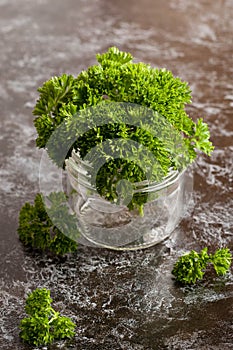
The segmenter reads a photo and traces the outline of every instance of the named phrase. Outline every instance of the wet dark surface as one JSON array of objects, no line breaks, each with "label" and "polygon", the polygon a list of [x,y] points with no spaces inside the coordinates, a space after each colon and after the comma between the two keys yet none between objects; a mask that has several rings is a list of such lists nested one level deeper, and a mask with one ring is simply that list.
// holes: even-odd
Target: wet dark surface
[{"label": "wet dark surface", "polygon": [[[71,341],[54,344],[50,349],[150,350],[155,349],[233,349],[233,274],[217,280],[211,273],[202,283],[192,288],[181,288],[175,285],[171,275],[171,269],[178,256],[190,249],[200,249],[207,245],[211,252],[218,247],[227,245],[233,252],[233,183],[232,179],[233,123],[232,118],[233,96],[233,4],[232,0],[202,0],[198,1],[180,0],[163,1],[155,0],[122,1],[104,0],[83,1],[79,0],[33,0],[0,0],[0,121],[1,125],[0,146],[1,155],[0,208],[1,212],[0,301],[0,348],[9,350],[30,348],[20,342],[18,335],[18,325],[21,318],[25,316],[23,309],[26,295],[38,286],[51,289],[54,305],[63,314],[71,317],[77,324],[76,337]],[[63,73],[77,74],[95,61],[95,53],[104,51],[111,45],[117,45],[120,49],[130,51],[139,60],[170,69],[176,75],[189,82],[193,91],[193,105],[186,108],[192,117],[204,117],[209,124],[215,149],[211,158],[200,156],[194,166],[194,189],[192,205],[171,239],[157,246],[142,251],[128,252],[117,252],[80,246],[78,253],[61,261],[25,250],[18,240],[17,233],[18,212],[24,201],[32,201],[39,190],[38,178],[41,153],[34,146],[35,133],[31,111],[38,95],[36,89],[51,76]]]}]

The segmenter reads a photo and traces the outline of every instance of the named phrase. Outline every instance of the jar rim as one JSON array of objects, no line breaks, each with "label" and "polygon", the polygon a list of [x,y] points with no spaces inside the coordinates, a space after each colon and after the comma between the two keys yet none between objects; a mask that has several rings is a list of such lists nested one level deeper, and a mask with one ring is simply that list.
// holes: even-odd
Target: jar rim
[{"label": "jar rim", "polygon": [[[91,176],[87,171],[92,169],[91,163],[80,158],[79,153],[73,150],[71,157],[65,160],[68,176],[72,178],[72,180],[92,190],[96,190],[89,180]],[[161,181],[156,181],[150,182],[149,180],[145,180],[138,182],[133,182],[132,184],[134,193],[158,191],[171,185],[178,181],[179,177],[184,173],[186,169],[177,170],[177,169],[170,168],[168,174],[161,179]]]}]

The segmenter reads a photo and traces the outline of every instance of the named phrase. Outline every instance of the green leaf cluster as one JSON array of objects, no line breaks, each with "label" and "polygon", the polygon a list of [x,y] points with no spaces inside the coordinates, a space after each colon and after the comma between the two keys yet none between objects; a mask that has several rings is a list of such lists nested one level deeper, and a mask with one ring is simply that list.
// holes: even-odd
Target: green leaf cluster
[{"label": "green leaf cluster", "polygon": [[20,240],[27,246],[39,249],[43,251],[48,251],[57,255],[63,255],[77,250],[77,238],[79,234],[77,226],[76,216],[74,214],[70,214],[67,206],[66,205],[66,197],[64,193],[60,192],[56,193],[52,192],[47,199],[48,206],[45,206],[43,198],[41,194],[37,194],[34,201],[34,206],[29,203],[25,203],[22,207],[19,214],[19,221],[18,232]]},{"label": "green leaf cluster", "polygon": [[50,296],[50,291],[44,288],[40,289],[39,288],[30,293],[26,301],[25,310],[29,317],[22,319],[20,323],[20,337],[26,342],[32,345],[40,346],[49,344],[56,340],[73,337],[75,335],[74,328],[75,330],[75,325],[70,318],[62,316],[52,308],[51,304],[52,300]]},{"label": "green leaf cluster", "polygon": [[[97,191],[108,200],[117,201],[115,188],[119,179],[126,179],[133,183],[142,181],[146,178],[142,170],[152,166],[150,181],[159,181],[167,174],[171,168],[180,170],[193,161],[200,150],[210,156],[213,146],[209,139],[210,135],[208,127],[201,118],[195,123],[187,114],[185,110],[186,104],[191,102],[191,91],[187,83],[176,77],[169,70],[153,68],[148,64],[140,62],[135,63],[131,54],[126,52],[121,52],[117,47],[111,47],[106,53],[96,55],[98,64],[91,66],[76,77],[64,74],[58,77],[54,77],[47,81],[38,90],[40,95],[33,112],[36,117],[34,122],[38,135],[36,142],[38,147],[47,147],[51,136],[60,125],[65,124],[59,131],[58,137],[54,138],[50,145],[48,152],[51,158],[60,166],[64,166],[64,158],[69,158],[72,147],[78,151],[82,159],[95,147],[99,148],[99,153],[105,160],[106,165],[99,172],[97,178]],[[134,146],[130,147],[125,154],[120,157],[110,158],[101,145],[107,140],[114,139],[131,140],[151,151],[157,161],[155,165],[151,159],[146,160],[151,164],[141,165],[129,156],[135,153]],[[174,149],[174,141],[169,133],[171,128],[164,127],[162,118],[157,119],[157,113],[183,138],[186,149],[183,161],[178,152],[182,153],[183,149]],[[101,123],[106,113],[106,108],[110,108],[107,114],[112,116],[112,121],[105,124]],[[126,114],[130,112],[133,124],[127,123],[127,118],[119,118],[120,113]],[[133,208],[142,206],[143,200],[139,202],[134,198],[129,207]],[[154,111],[149,116],[150,126],[144,118],[144,114],[148,115],[148,110]],[[161,138],[153,135],[155,130],[158,135],[158,127],[163,131]],[[134,105],[143,107],[135,113]],[[118,111],[115,103],[122,103],[121,107]],[[82,133],[84,123],[89,129]],[[98,160],[93,156],[93,168]],[[64,156],[62,149],[67,150]],[[126,110],[124,103],[130,108]],[[140,151],[143,155],[144,148]],[[109,188],[113,183],[113,189]]]},{"label": "green leaf cluster", "polygon": [[208,264],[212,264],[217,275],[223,275],[227,273],[231,266],[232,256],[228,248],[223,248],[219,249],[213,254],[208,254],[206,247],[199,253],[193,250],[190,252],[180,257],[173,267],[172,273],[175,277],[176,281],[185,284],[195,284],[197,280],[202,280],[204,275]]},{"label": "green leaf cluster", "polygon": [[173,125],[187,136],[189,141],[190,153],[194,158],[195,147],[200,150],[208,154],[212,151],[212,145],[209,139],[209,133],[205,123],[203,131],[203,123],[202,119],[198,119],[197,124],[188,116],[184,109],[185,105],[191,102],[191,91],[187,83],[182,81],[178,77],[174,77],[172,73],[165,69],[152,68],[149,64],[132,62],[133,57],[128,53],[119,51],[116,47],[112,47],[105,53],[101,55],[97,53],[97,59],[100,65],[94,65],[79,74],[76,78],[70,75],[63,74],[62,76],[52,78],[46,82],[38,89],[40,96],[36,104],[33,112],[37,117],[34,122],[38,133],[37,146],[44,148],[54,129],[66,118],[87,107],[96,105],[103,101],[127,102],[145,106],[154,110],[166,118]]}]

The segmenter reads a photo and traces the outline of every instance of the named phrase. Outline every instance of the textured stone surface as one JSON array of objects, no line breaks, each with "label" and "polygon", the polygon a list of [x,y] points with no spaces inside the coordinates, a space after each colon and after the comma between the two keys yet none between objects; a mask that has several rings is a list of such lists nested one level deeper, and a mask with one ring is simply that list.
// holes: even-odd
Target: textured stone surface
[{"label": "textured stone surface", "polygon": [[[159,0],[118,1],[108,0],[56,0],[0,0],[0,121],[1,125],[0,146],[1,155],[0,208],[1,217],[0,268],[0,348],[9,350],[30,348],[20,342],[18,335],[18,323],[24,315],[23,308],[26,295],[36,287],[49,287],[57,309],[77,322],[77,332],[74,340],[53,345],[50,349],[152,350],[165,349],[233,349],[233,277],[231,273],[224,279],[209,278],[196,287],[183,289],[176,286],[171,275],[171,269],[178,256],[188,249],[200,249],[206,245],[212,250],[218,247],[228,245],[233,252],[233,184],[232,177],[233,125],[232,118],[233,96],[232,42],[233,32],[233,0],[202,0],[198,1],[182,0],[163,1]],[[131,51],[137,59],[159,67],[165,67],[189,82],[193,91],[193,104],[186,109],[193,118],[204,116],[210,127],[213,141],[216,147],[211,159],[202,156],[198,158],[193,170],[195,180],[192,206],[170,240],[146,250],[122,253],[80,246],[76,254],[62,261],[51,259],[25,250],[18,240],[17,233],[18,212],[23,202],[33,200],[35,193],[39,191],[38,175],[41,153],[35,147],[35,133],[31,111],[37,97],[37,87],[52,76],[64,73],[77,74],[95,61],[95,52],[102,52],[112,45],[116,45],[121,49]]]}]

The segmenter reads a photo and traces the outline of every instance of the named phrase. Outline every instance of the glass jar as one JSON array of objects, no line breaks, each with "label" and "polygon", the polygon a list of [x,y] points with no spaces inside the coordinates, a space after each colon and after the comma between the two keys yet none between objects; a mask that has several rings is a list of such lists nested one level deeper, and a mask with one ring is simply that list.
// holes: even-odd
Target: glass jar
[{"label": "glass jar", "polygon": [[91,164],[82,160],[77,153],[73,152],[71,157],[66,161],[66,166],[68,177],[68,191],[70,204],[77,217],[81,234],[80,243],[87,245],[98,247],[103,247],[118,250],[131,250],[145,248],[159,243],[169,237],[180,221],[183,215],[186,210],[192,189],[192,182],[186,171],[179,172],[172,170],[169,173],[161,182],[151,183],[144,181],[139,183],[135,183],[133,187],[133,192],[138,193],[145,194],[147,199],[143,207],[143,213],[139,213],[138,209],[129,210],[127,206],[113,203],[100,196],[95,187],[91,184],[90,175]]}]

